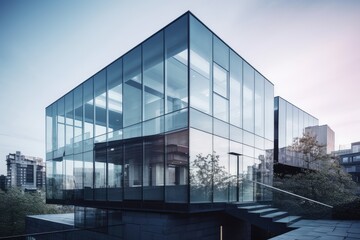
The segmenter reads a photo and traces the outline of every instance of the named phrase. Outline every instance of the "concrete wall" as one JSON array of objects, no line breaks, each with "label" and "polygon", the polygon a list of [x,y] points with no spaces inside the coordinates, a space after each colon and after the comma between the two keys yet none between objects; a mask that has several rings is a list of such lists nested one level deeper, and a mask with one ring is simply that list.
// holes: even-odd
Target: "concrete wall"
[{"label": "concrete wall", "polygon": [[[45,240],[49,239],[53,240],[72,239],[76,240],[83,239],[91,240],[100,239],[148,240],[190,240],[194,239],[199,240],[220,240],[218,239],[229,240],[238,239],[247,240],[251,239],[251,225],[248,223],[230,216],[222,212],[213,212],[193,214],[176,214],[128,211],[123,211],[120,216],[121,220],[121,225],[111,226],[111,220],[108,221],[109,227],[105,229],[88,230],[72,231],[68,232],[47,234],[36,237],[36,239]],[[53,222],[44,219],[32,218],[31,216],[26,218],[26,233],[30,233],[54,231],[67,231],[74,227],[57,222]],[[116,222],[120,222],[120,219],[116,219]]]}]

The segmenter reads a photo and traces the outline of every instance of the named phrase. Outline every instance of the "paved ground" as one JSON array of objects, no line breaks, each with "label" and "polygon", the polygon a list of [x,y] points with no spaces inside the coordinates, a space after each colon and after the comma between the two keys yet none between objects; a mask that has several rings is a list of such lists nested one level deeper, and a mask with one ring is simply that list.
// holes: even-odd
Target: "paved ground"
[{"label": "paved ground", "polygon": [[298,228],[294,230],[276,237],[271,238],[271,240],[310,240],[314,239],[319,240],[360,240],[360,221],[354,221],[346,220],[342,221],[338,220],[301,220],[290,226]]}]

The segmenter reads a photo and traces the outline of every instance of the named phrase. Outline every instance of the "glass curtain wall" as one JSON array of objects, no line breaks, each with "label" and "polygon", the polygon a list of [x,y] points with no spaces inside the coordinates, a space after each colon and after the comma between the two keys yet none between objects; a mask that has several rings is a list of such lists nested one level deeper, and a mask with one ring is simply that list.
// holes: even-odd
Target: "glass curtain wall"
[{"label": "glass curtain wall", "polygon": [[46,141],[48,190],[47,199],[107,201],[140,200],[184,203],[188,201],[188,151],[189,147],[188,120],[188,14],[180,18],[100,71],[50,106],[46,110]]},{"label": "glass curtain wall", "polygon": [[[271,167],[272,160],[271,145],[273,141],[273,85],[269,82],[191,14],[187,13],[94,75],[46,109],[46,152],[48,164],[48,199],[73,199],[91,201],[118,201],[131,200],[162,201],[176,203],[203,202],[252,201],[257,193],[252,181],[271,181],[271,176],[265,177]],[[231,151],[243,154],[239,159],[228,154]],[[236,191],[239,184],[241,191]]]},{"label": "glass curtain wall", "polygon": [[[252,201],[256,200],[256,196],[264,197],[253,181],[272,183],[272,170],[273,156],[272,152],[273,136],[273,85],[232,50],[200,22],[191,15],[190,20],[190,136],[190,202],[204,202]],[[237,156],[230,156],[228,152],[235,152],[241,154],[237,163]]]},{"label": "glass curtain wall", "polygon": [[299,167],[307,167],[304,162],[302,154],[295,154],[290,148],[295,138],[302,137],[306,127],[315,126],[319,123],[317,119],[309,114],[290,103],[280,97],[275,97],[275,106],[277,118],[277,136],[276,136],[278,144],[277,150],[278,162],[284,164]]}]

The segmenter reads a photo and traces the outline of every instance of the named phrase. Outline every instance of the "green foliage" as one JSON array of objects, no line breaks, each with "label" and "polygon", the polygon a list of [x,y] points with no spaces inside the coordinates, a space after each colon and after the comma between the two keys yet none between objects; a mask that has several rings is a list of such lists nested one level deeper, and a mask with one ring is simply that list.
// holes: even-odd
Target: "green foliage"
[{"label": "green foliage", "polygon": [[354,191],[355,193],[356,184],[352,180],[350,175],[344,172],[338,164],[334,163],[329,167],[325,167],[318,171],[305,171],[305,172],[290,176],[286,176],[282,179],[276,178],[274,182],[277,187],[311,199],[331,205],[342,204],[354,200],[355,196]]},{"label": "green foliage", "polygon": [[333,218],[336,219],[356,220],[360,220],[360,198],[358,198],[353,201],[335,206],[334,210],[333,211]]},{"label": "green foliage", "polygon": [[64,212],[61,208],[57,206],[49,205],[45,204],[45,200],[41,193],[35,192],[24,192],[17,188],[11,188],[6,192],[0,191],[0,236],[8,236],[15,235],[24,234],[25,230],[25,218],[27,215],[50,214]]},{"label": "green foliage", "polygon": [[315,136],[314,136],[309,133],[305,133],[302,137],[294,139],[292,146],[290,146],[290,149],[295,152],[301,154],[302,157],[307,169],[314,168],[314,165],[319,165],[332,159],[332,156],[324,152],[324,145],[319,144]]},{"label": "green foliage", "polygon": [[225,169],[225,167],[220,165],[219,155],[211,154],[204,156],[202,154],[198,154],[194,160],[192,161],[190,177],[191,185],[195,187],[205,187],[212,186],[213,182],[215,187],[219,189],[224,189],[228,187],[228,182],[231,176],[229,174]]},{"label": "green foliage", "polygon": [[299,195],[333,206],[353,201],[356,197],[355,195],[356,183],[352,181],[351,176],[344,171],[335,158],[328,154],[324,153],[323,146],[319,144],[313,136],[306,134],[302,137],[295,140],[292,149],[297,152],[305,155],[305,160],[308,166],[311,164],[318,166],[317,170],[306,170],[300,173],[293,175],[287,175],[280,177],[282,175],[275,175],[274,182],[274,186]]}]

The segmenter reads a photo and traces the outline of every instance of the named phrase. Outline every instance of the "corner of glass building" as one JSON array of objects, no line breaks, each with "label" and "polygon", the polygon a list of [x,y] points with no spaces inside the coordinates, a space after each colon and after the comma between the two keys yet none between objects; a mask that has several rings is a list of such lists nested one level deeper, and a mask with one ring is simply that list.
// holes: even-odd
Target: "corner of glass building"
[{"label": "corner of glass building", "polygon": [[[274,92],[272,84],[194,16],[187,12],[97,73],[48,107],[46,115],[47,202],[68,203],[80,206],[93,206],[106,203],[119,208],[126,208],[134,202],[141,202],[151,207],[156,205],[166,209],[168,204],[217,203],[255,201],[261,194],[253,182],[272,183],[274,127]],[[239,160],[228,152],[241,153]]]}]

